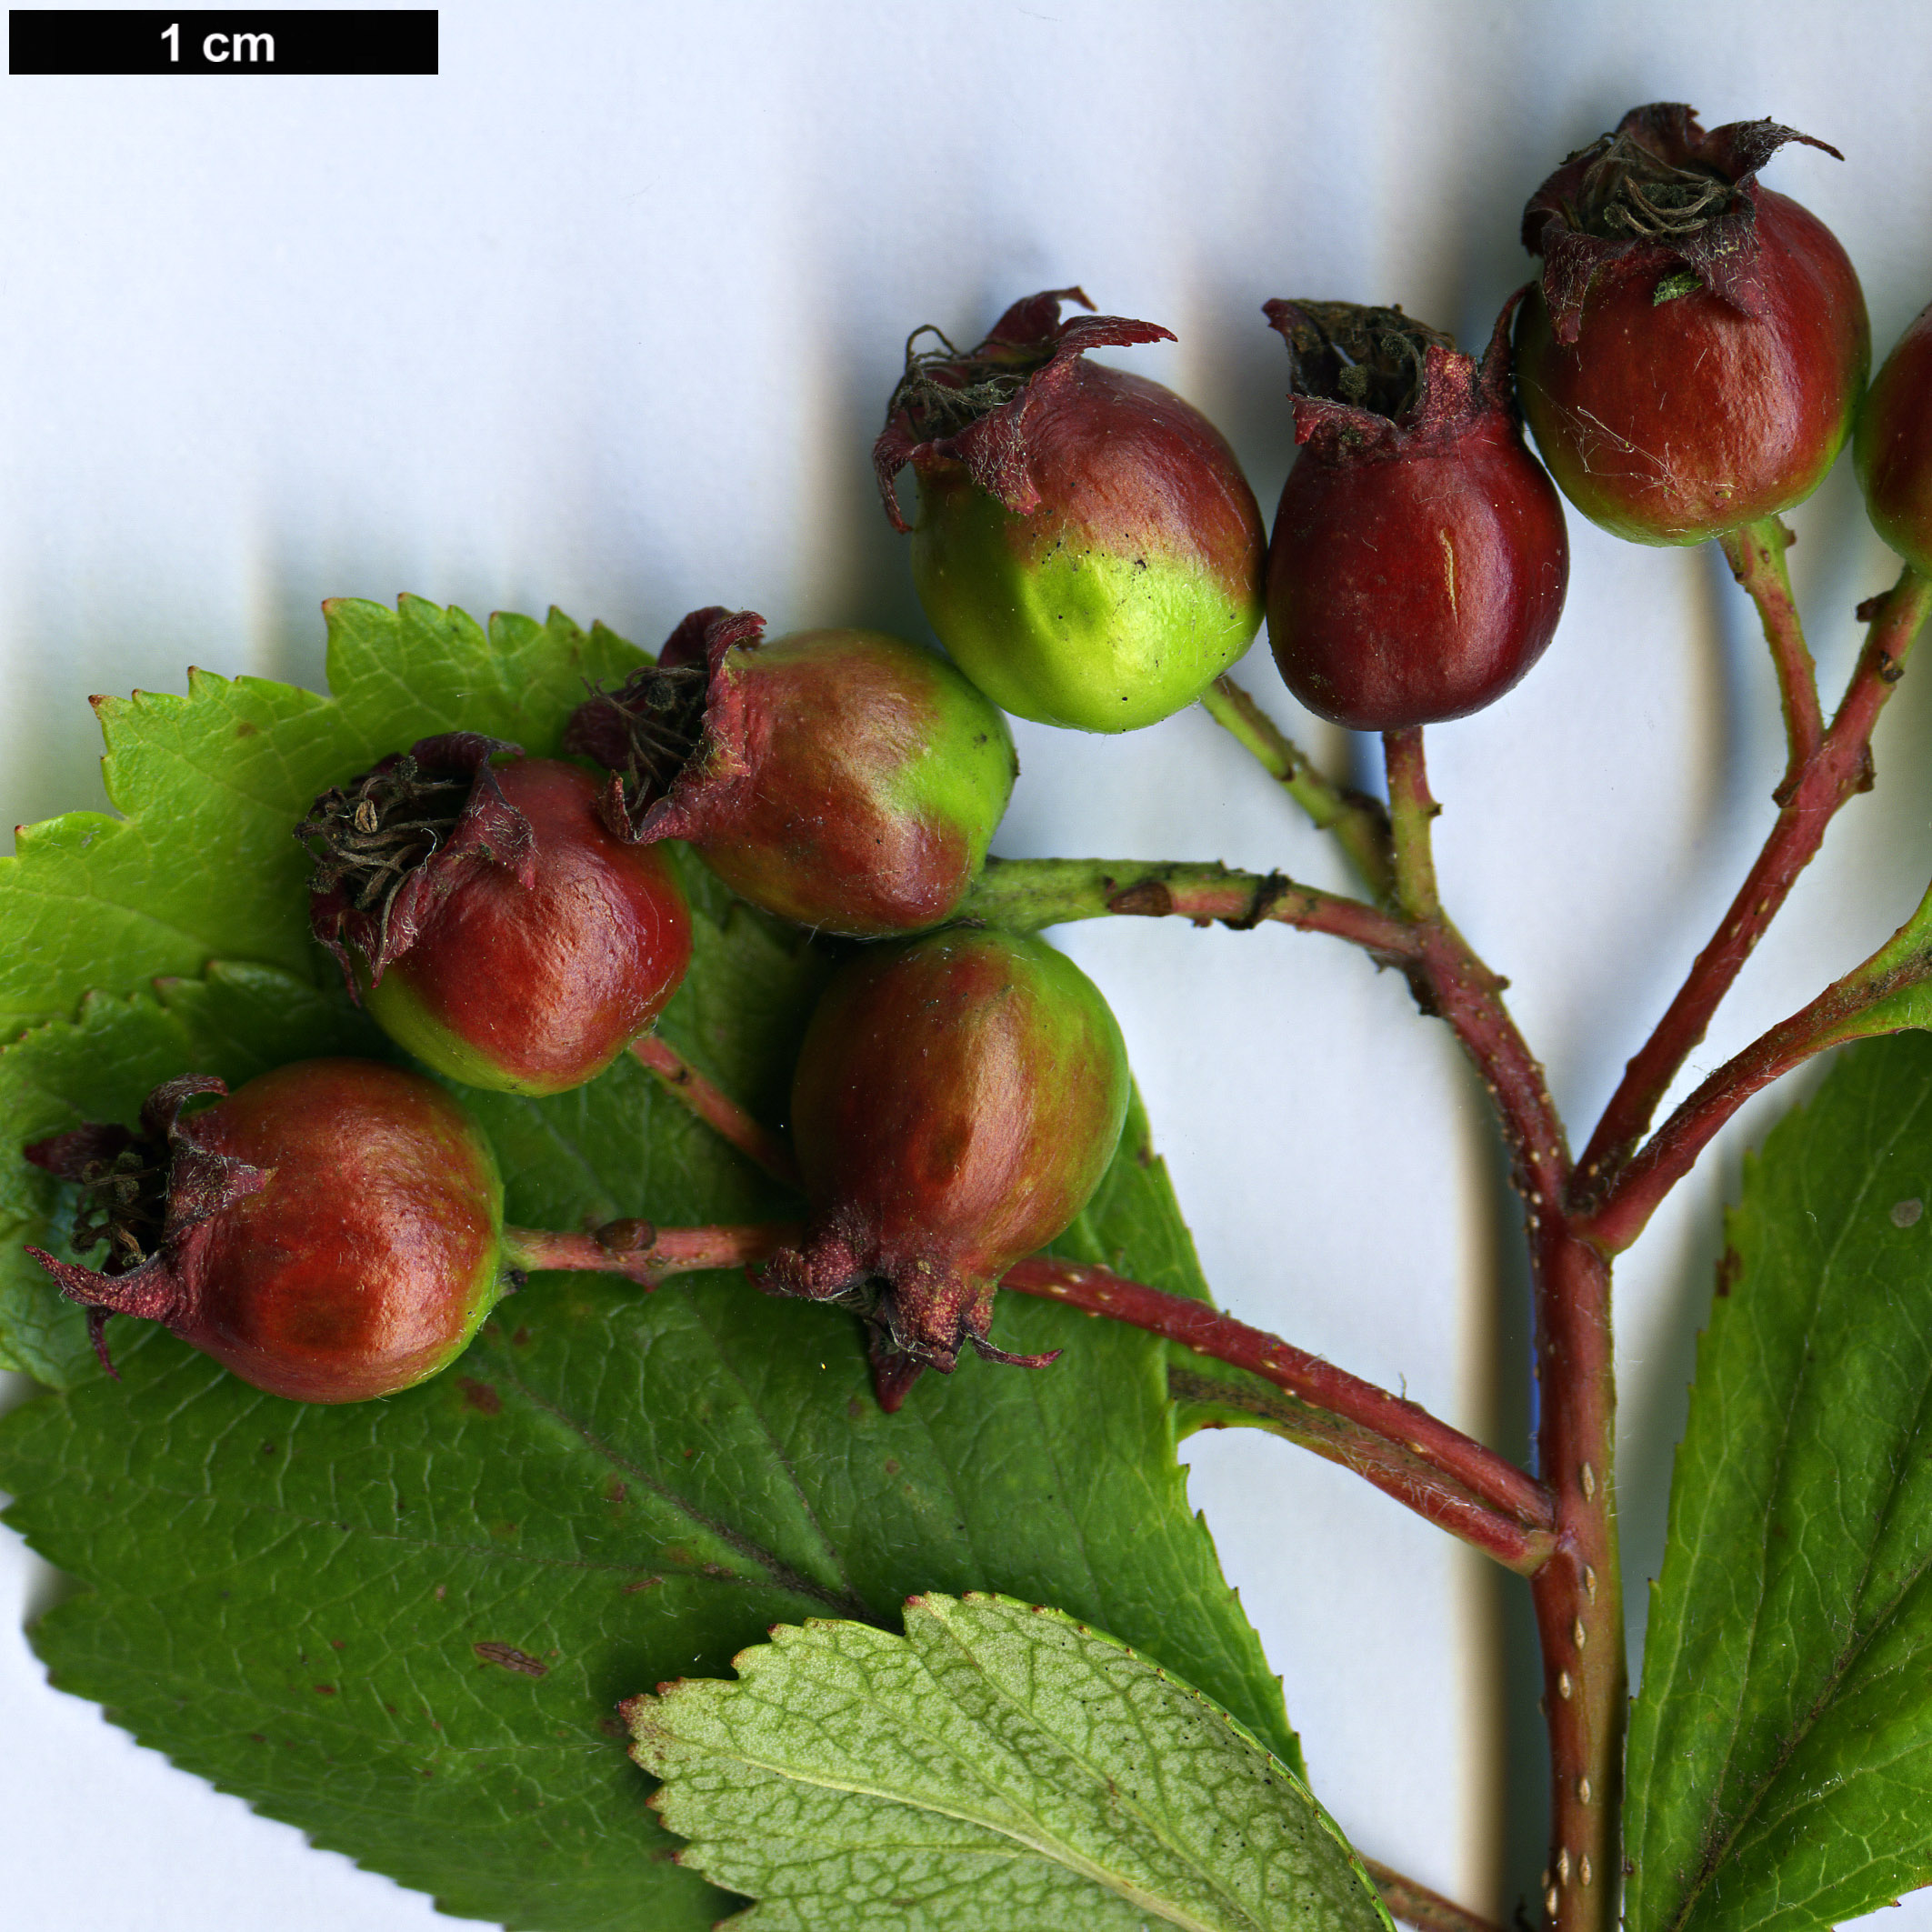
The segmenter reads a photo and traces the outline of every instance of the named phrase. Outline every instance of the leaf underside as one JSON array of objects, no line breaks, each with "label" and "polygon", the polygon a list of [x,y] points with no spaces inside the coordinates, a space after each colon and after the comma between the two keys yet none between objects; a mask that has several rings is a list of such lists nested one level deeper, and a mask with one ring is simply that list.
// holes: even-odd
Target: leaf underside
[{"label": "leaf underside", "polygon": [[[145,1744],[460,1913],[525,1928],[696,1932],[731,1903],[671,1857],[614,1711],[641,1684],[722,1670],[772,1624],[825,1616],[895,1627],[907,1595],[985,1588],[1062,1606],[1186,1677],[1299,1771],[1278,1688],[1186,1496],[1157,1340],[1046,1303],[1005,1297],[993,1333],[1006,1347],[1066,1352],[1040,1372],[967,1361],[954,1377],[926,1376],[896,1417],[873,1402],[860,1333],[846,1315],[760,1297],[737,1274],[692,1277],[648,1296],[603,1276],[542,1275],[505,1303],[453,1371],[390,1401],[333,1409],[265,1397],[148,1324],[110,1323],[119,1385],[94,1366],[80,1316],[18,1249],[30,1237],[61,1251],[62,1190],[8,1150],[86,1118],[127,1120],[157,1081],[192,1068],[238,1082],[267,1066],[324,1051],[390,1055],[306,939],[303,859],[290,834],[315,794],[417,736],[464,726],[549,752],[586,676],[620,676],[640,655],[607,632],[499,616],[486,632],[455,612],[333,606],[330,701],[258,681],[196,677],[191,696],[109,706],[109,793],[128,820],[79,814],[29,831],[0,870],[0,1006],[18,1038],[0,1055],[0,1352],[50,1386],[0,1424],[0,1483],[17,1497],[8,1519],[85,1587],[39,1621],[35,1640],[59,1687],[99,1700]],[[625,1059],[589,1087],[548,1100],[464,1092],[499,1152],[514,1222],[564,1229],[631,1215],[669,1225],[786,1217],[798,1207]],[[673,1046],[771,1122],[782,1119],[795,1044],[828,965],[824,952],[743,906],[689,860],[695,968],[661,1025]],[[1056,1249],[1200,1296],[1198,1267],[1137,1105],[1101,1193]]]},{"label": "leaf underside", "polygon": [[759,1902],[729,1923],[752,1932],[1138,1932],[1156,1922],[1206,1932],[1372,1932],[1389,1924],[1367,1877],[1300,1781],[1214,1705],[1128,1648],[1057,1612],[982,1594],[958,1599],[929,1593],[906,1604],[903,1638],[863,1624],[821,1621],[786,1627],[735,1659],[737,1682],[684,1681],[628,1706],[639,1760],[666,1782],[655,1803],[668,1826],[689,1841],[681,1859]]},{"label": "leaf underside", "polygon": [[1801,1932],[1854,1917],[1932,1879],[1932,1038],[1904,1035],[1847,1051],[1814,1100],[1779,1125],[1747,1166],[1710,1326],[1701,1341],[1687,1431],[1677,1460],[1666,1560],[1651,1602],[1644,1678],[1630,1736],[1627,1924],[1640,1932]]}]

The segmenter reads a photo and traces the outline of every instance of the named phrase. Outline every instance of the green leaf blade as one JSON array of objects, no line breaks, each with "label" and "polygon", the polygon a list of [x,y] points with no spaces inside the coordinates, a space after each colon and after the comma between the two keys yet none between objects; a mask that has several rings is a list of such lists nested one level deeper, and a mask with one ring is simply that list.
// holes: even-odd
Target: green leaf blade
[{"label": "green leaf blade", "polygon": [[627,1706],[640,1761],[668,1782],[657,1803],[668,1827],[691,1840],[685,1859],[760,1902],[733,1923],[754,1932],[841,1927],[1047,1932],[1070,1925],[1131,1931],[1154,1920],[1199,1932],[1363,1932],[1387,1924],[1364,1873],[1296,1777],[1215,1706],[1129,1649],[1056,1612],[982,1594],[957,1599],[929,1594],[906,1603],[903,1639],[861,1625],[819,1623],[775,1630],[772,1641],[736,1657],[737,1682],[685,1681]]},{"label": "green leaf blade", "polygon": [[[1066,1353],[1038,1373],[969,1360],[954,1377],[926,1376],[896,1417],[876,1408],[859,1326],[846,1314],[762,1297],[739,1276],[692,1276],[650,1295],[605,1276],[541,1275],[504,1303],[453,1371],[390,1401],[333,1410],[262,1397],[159,1330],[123,1319],[108,1326],[122,1383],[100,1375],[82,1323],[20,1246],[60,1246],[63,1191],[17,1156],[22,1144],[90,1118],[131,1121],[150,1087],[186,1070],[241,1082],[271,1065],[325,1052],[394,1056],[307,941],[302,855],[289,834],[316,792],[431,729],[482,728],[549,752],[587,679],[619,677],[641,655],[601,628],[499,616],[488,626],[412,603],[331,607],[331,700],[247,680],[195,679],[189,696],[109,707],[113,796],[125,821],[82,816],[29,833],[0,873],[0,938],[59,912],[63,951],[35,963],[0,945],[0,1009],[31,1030],[0,1051],[0,1345],[53,1391],[0,1421],[0,1482],[16,1496],[8,1519],[83,1586],[35,1629],[52,1675],[181,1765],[465,1915],[543,1932],[697,1932],[730,1902],[675,1864],[615,1720],[616,1702],[646,1683],[724,1669],[774,1623],[827,1617],[888,1625],[912,1593],[988,1589],[1063,1606],[1184,1673],[1296,1767],[1280,1689],[1187,1502],[1157,1339],[1038,1301],[1003,1296],[994,1333],[1013,1349]],[[546,1100],[462,1092],[498,1152],[515,1223],[568,1229],[632,1215],[669,1225],[794,1218],[799,1206],[626,1059],[583,1090]],[[829,964],[805,936],[753,913],[687,856],[695,966],[660,1024],[667,1040],[770,1123],[783,1119],[796,1046]],[[1063,1248],[1186,1293],[1206,1291],[1139,1112],[1112,1170]],[[209,965],[239,935],[246,963]]]},{"label": "green leaf blade", "polygon": [[1847,1052],[1809,1106],[1782,1122],[1747,1167],[1720,1296],[1700,1347],[1689,1425],[1678,1456],[1665,1566],[1653,1597],[1644,1679],[1631,1729],[1627,1921],[1636,1932],[1807,1932],[1868,1911],[1932,1879],[1932,1691],[1924,1665],[1932,1643],[1932,1041],[1910,1034]]}]

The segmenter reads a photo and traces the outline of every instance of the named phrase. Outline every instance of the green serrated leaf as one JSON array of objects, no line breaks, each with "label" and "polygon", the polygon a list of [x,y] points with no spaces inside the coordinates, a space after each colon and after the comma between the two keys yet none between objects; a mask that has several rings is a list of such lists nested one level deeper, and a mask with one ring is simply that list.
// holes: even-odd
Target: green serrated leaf
[{"label": "green serrated leaf", "polygon": [[1801,1932],[1841,1923],[1932,1880],[1932,1685],[1923,1663],[1932,1641],[1932,1040],[1907,1034],[1847,1051],[1812,1102],[1783,1121],[1747,1166],[1675,1474],[1666,1560],[1652,1599],[1642,1687],[1630,1734],[1627,1923],[1637,1932]]},{"label": "green serrated leaf", "polygon": [[683,1681],[627,1706],[639,1762],[667,1782],[656,1803],[666,1824],[689,1841],[682,1860],[759,1903],[729,1922],[750,1932],[1143,1932],[1155,1921],[1199,1932],[1366,1932],[1390,1924],[1365,1871],[1301,1781],[1226,1712],[1135,1650],[1056,1611],[980,1593],[962,1599],[929,1593],[906,1603],[903,1638],[862,1623],[820,1621],[784,1627],[734,1659],[737,1681]]},{"label": "green serrated leaf", "polygon": [[188,696],[146,694],[97,703],[107,749],[103,770],[110,800],[124,816],[76,812],[21,831],[15,856],[0,862],[0,1038],[38,1020],[72,1017],[89,991],[130,991],[159,975],[198,976],[214,959],[250,960],[319,984],[323,978],[308,937],[304,882],[310,864],[292,835],[316,794],[425,734],[466,727],[523,743],[532,753],[552,753],[587,679],[622,677],[644,655],[600,626],[588,633],[555,610],[546,622],[500,614],[484,629],[461,612],[405,596],[398,608],[340,599],[327,606],[329,698],[263,679],[192,672]]},{"label": "green serrated leaf", "polygon": [[[887,1625],[913,1592],[987,1588],[1063,1605],[1183,1672],[1296,1767],[1276,1683],[1186,1501],[1157,1340],[1041,1301],[1003,1300],[994,1332],[1010,1348],[1066,1352],[1037,1373],[977,1362],[923,1380],[897,1416],[877,1410],[857,1326],[844,1314],[759,1297],[739,1276],[696,1277],[647,1296],[606,1276],[540,1276],[499,1311],[453,1372],[391,1401],[335,1410],[263,1397],[159,1330],[126,1320],[110,1327],[121,1384],[94,1367],[79,1324],[15,1243],[57,1241],[58,1192],[14,1150],[80,1117],[131,1119],[149,1086],[191,1067],[240,1080],[262,1066],[321,1051],[385,1051],[306,948],[300,856],[287,833],[315,791],[411,736],[461,722],[546,749],[586,675],[614,675],[636,655],[606,635],[408,606],[334,606],[331,702],[245,680],[121,707],[111,723],[115,798],[130,820],[63,820],[0,876],[0,942],[58,916],[75,926],[31,973],[0,943],[14,1009],[44,1021],[0,1055],[0,1342],[57,1389],[0,1422],[0,1482],[17,1497],[9,1519],[85,1587],[35,1627],[53,1676],[181,1764],[467,1915],[546,1932],[696,1932],[729,1903],[671,1862],[613,1713],[638,1684],[723,1668],[772,1623],[826,1615]],[[514,1222],[556,1228],[636,1214],[666,1225],[791,1217],[798,1206],[626,1060],[584,1090],[544,1101],[465,1092],[503,1162]],[[693,861],[694,971],[661,1024],[674,1046],[771,1121],[781,1119],[796,1040],[827,966],[816,947],[737,903]],[[1061,1247],[1170,1287],[1201,1293],[1190,1246],[1137,1111],[1100,1194]],[[252,963],[150,983],[245,935]]]}]

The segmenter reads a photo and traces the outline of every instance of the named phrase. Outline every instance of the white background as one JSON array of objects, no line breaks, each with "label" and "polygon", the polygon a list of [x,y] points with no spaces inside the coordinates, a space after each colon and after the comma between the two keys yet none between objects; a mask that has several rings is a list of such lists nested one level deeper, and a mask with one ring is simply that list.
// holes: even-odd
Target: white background
[{"label": "white background", "polygon": [[[1078,281],[1105,309],[1166,323],[1181,341],[1118,357],[1189,395],[1229,434],[1269,510],[1292,455],[1284,353],[1258,312],[1271,295],[1399,303],[1475,345],[1528,265],[1516,241],[1520,205],[1548,169],[1637,102],[1689,99],[1710,124],[1767,114],[1837,143],[1847,163],[1795,147],[1768,174],[1834,227],[1863,274],[1880,354],[1932,292],[1932,148],[1924,5],[1135,4],[1125,1],[445,6],[440,77],[0,81],[0,824],[102,802],[87,693],[182,688],[185,665],[318,681],[323,596],[419,593],[473,610],[563,608],[652,643],[694,605],[752,606],[783,628],[851,622],[926,635],[866,458],[907,329],[930,319],[969,339],[1017,295]],[[1516,1215],[1473,1082],[1398,982],[1325,938],[1116,920],[1063,936],[1113,1000],[1210,1277],[1225,1304],[1508,1446],[1521,1442],[1526,1338]],[[1454,916],[1501,972],[1573,1126],[1585,1126],[1713,923],[1767,824],[1782,756],[1774,692],[1747,611],[1713,556],[1625,547],[1574,519],[1570,612],[1538,673],[1490,713],[1430,734],[1442,882]],[[1194,1490],[1286,1685],[1318,1791],[1363,1849],[1498,1916],[1535,1881],[1537,1800],[1508,1815],[1500,1789],[1539,1778],[1522,1587],[1328,1465],[1245,1431],[1191,1444]],[[427,1927],[432,1907],[169,1767],[44,1682],[10,1612],[0,1632],[0,1837],[10,1922],[53,1932]],[[1212,858],[1341,885],[1334,856],[1198,713],[1118,740],[1018,727],[1025,772],[999,850]],[[1932,871],[1932,666],[1918,667],[1880,726],[1878,793],[1850,806],[1698,1059],[1706,1070],[1890,932]],[[1781,1096],[1721,1140],[1620,1272],[1624,1523],[1635,1618],[1661,1548],[1665,1487],[1718,1238],[1717,1209]],[[1853,603],[1891,580],[1843,465],[1796,523],[1795,566],[1829,695],[1850,666]],[[1343,768],[1364,749],[1296,712],[1261,646],[1240,675],[1288,728]],[[6,1597],[28,1615],[50,1580],[13,1538],[4,1551]],[[1921,1897],[1887,1931],[1932,1927]]]}]

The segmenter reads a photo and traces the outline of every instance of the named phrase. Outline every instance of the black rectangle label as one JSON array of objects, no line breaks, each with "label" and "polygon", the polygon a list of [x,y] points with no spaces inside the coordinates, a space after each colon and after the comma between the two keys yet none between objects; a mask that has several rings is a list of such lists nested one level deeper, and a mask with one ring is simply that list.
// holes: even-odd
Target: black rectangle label
[{"label": "black rectangle label", "polygon": [[10,74],[95,75],[155,74],[434,75],[438,72],[438,11],[435,9],[328,11],[255,9],[185,12],[164,10],[10,10]]}]

